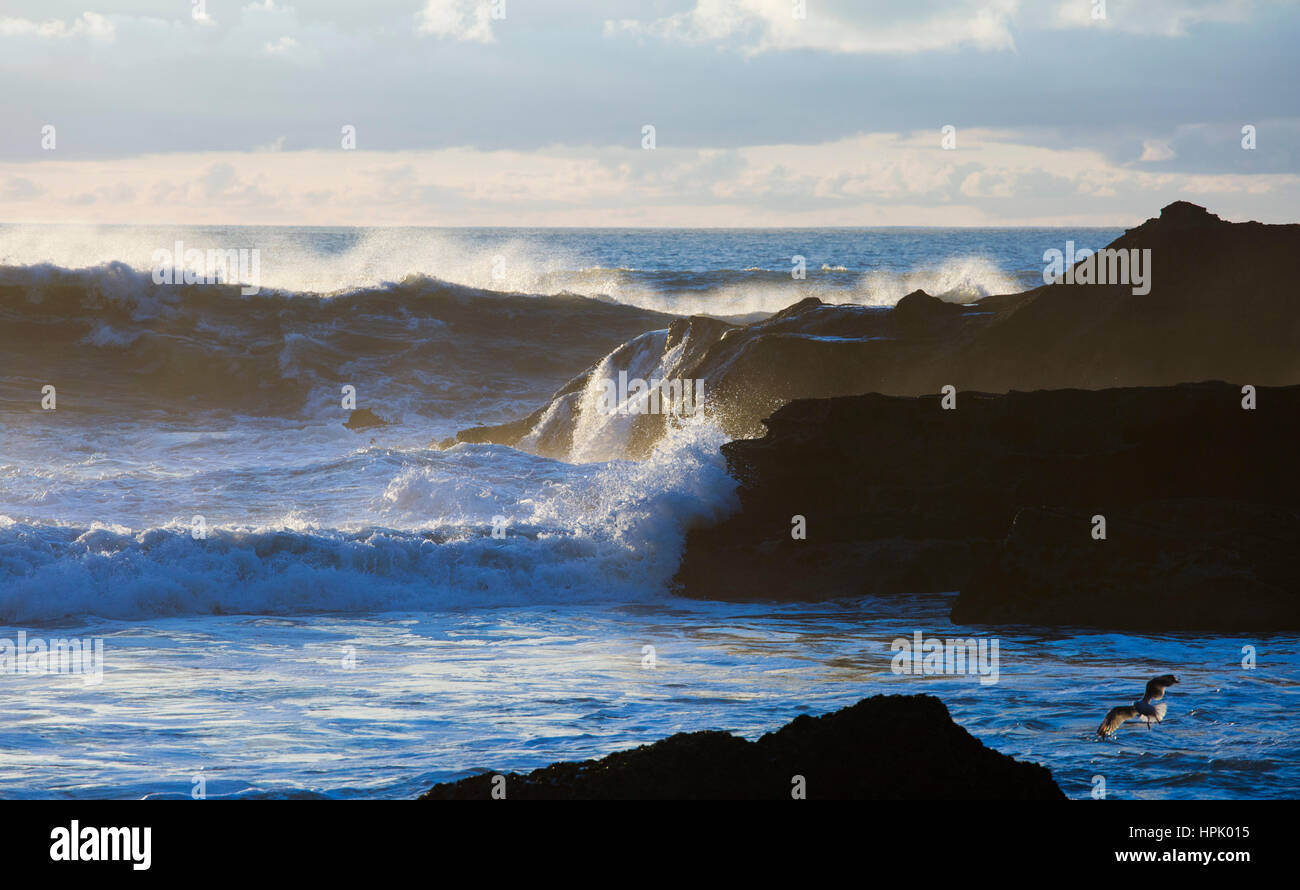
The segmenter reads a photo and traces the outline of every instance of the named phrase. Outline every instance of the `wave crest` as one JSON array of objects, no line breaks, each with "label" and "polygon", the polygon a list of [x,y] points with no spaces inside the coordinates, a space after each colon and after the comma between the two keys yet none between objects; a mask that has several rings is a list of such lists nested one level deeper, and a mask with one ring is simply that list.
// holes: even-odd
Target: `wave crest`
[{"label": "wave crest", "polygon": [[[437,521],[408,529],[373,526],[351,530],[318,528],[300,517],[260,528],[210,528],[202,541],[178,524],[135,530],[115,525],[75,525],[20,522],[0,516],[0,622],[15,625],[51,622],[90,615],[125,620],[192,614],[299,614],[321,612],[402,611],[540,603],[639,602],[666,595],[690,526],[719,519],[732,509],[735,486],[718,451],[723,435],[702,423],[674,431],[645,462],[619,461],[580,467],[551,463],[550,478],[515,491],[507,482],[494,492],[465,481],[464,468],[417,465],[396,473],[380,499],[397,515],[441,514]],[[528,483],[547,472],[539,460],[492,446],[461,446],[458,451],[482,450],[480,466],[514,458],[529,461]],[[493,538],[491,518],[498,509],[508,516],[506,535]]]}]

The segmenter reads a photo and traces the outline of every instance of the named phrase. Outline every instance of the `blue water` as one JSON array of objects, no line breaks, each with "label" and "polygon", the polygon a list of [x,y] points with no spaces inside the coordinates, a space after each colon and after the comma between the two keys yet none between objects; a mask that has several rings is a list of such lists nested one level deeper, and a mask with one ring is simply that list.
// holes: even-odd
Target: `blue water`
[{"label": "blue water", "polygon": [[[754,737],[803,712],[821,713],[878,692],[934,692],[969,731],[999,750],[1049,765],[1069,796],[1089,796],[1101,775],[1109,797],[1295,797],[1300,788],[1297,728],[1300,638],[1234,639],[949,626],[945,597],[909,597],[815,606],[741,606],[676,600],[666,593],[688,528],[734,509],[734,486],[717,451],[724,438],[703,417],[674,432],[649,459],[567,463],[496,445],[431,450],[430,441],[475,424],[521,417],[616,345],[685,311],[754,318],[812,294],[828,301],[887,305],[916,286],[961,302],[1039,283],[1044,249],[1107,244],[1118,230],[418,230],[155,229],[0,226],[0,339],[17,330],[0,351],[0,639],[102,639],[103,678],[0,672],[0,796],[188,796],[199,774],[209,795],[403,796],[474,769],[529,769],[561,759],[596,756],[689,729],[726,729]],[[178,239],[197,247],[255,247],[261,251],[261,295],[154,285],[149,258]],[[889,642],[917,631],[1000,639],[1001,675],[993,686],[965,677],[894,676]],[[1124,728],[1113,743],[1091,738],[1106,709],[1132,701],[1152,674],[1179,673],[1164,726]],[[359,434],[342,428],[341,382],[392,424]],[[58,409],[40,410],[41,386],[58,383]],[[1257,647],[1257,668],[1241,667],[1244,645]],[[794,254],[806,257],[806,278],[789,275]],[[655,646],[656,667],[642,667],[643,646]]]},{"label": "blue water", "polygon": [[[969,732],[1000,751],[1048,766],[1068,796],[1088,799],[1102,776],[1108,798],[1294,798],[1300,751],[1293,717],[1300,702],[1300,642],[1293,638],[1253,639],[1082,633],[954,627],[946,620],[947,598],[932,596],[811,606],[739,606],[664,600],[642,605],[563,605],[342,615],[176,618],[129,622],[87,622],[58,631],[104,636],[110,663],[102,686],[86,686],[77,678],[22,678],[24,694],[8,696],[0,749],[0,786],[6,796],[190,796],[200,775],[208,797],[322,795],[343,798],[413,796],[433,784],[481,769],[526,770],[560,759],[583,759],[650,742],[677,731],[724,729],[753,738],[802,713],[823,713],[876,693],[934,693]],[[928,636],[998,638],[1001,668],[997,684],[982,685],[973,677],[898,676],[891,672],[890,642],[920,630]],[[1138,696],[1148,676],[1172,668],[1179,676],[1164,723],[1149,730],[1129,723],[1108,743],[1092,736],[1107,708]],[[1242,669],[1240,651],[1246,643],[1257,646],[1257,668]],[[655,667],[644,666],[644,646],[655,647]]]},{"label": "blue water", "polygon": [[[1092,228],[634,229],[503,229],[53,226],[0,224],[0,266],[48,263],[65,269],[118,261],[143,271],[154,268],[154,252],[182,243],[185,248],[259,248],[261,287],[289,292],[335,293],[425,274],[447,282],[492,290],[551,295],[573,293],[669,312],[739,315],[776,311],[809,294],[831,301],[889,305],[914,288],[966,298],[1025,289],[1043,283],[1043,252],[1074,240],[1077,247],[1100,248],[1122,233],[1122,229]],[[803,257],[804,278],[794,279],[795,257]]]}]

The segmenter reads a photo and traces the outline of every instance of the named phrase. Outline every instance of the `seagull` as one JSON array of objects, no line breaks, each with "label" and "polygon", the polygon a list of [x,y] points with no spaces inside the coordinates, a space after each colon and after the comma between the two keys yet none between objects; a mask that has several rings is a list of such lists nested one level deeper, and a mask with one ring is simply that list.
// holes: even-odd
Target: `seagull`
[{"label": "seagull", "polygon": [[1162,699],[1166,688],[1179,682],[1173,674],[1165,674],[1152,679],[1147,683],[1144,697],[1134,702],[1132,706],[1123,706],[1112,708],[1108,713],[1096,732],[1099,737],[1104,738],[1113,735],[1122,724],[1131,719],[1138,719],[1146,723],[1149,730],[1152,723],[1162,722],[1167,708],[1167,703],[1151,704]]}]

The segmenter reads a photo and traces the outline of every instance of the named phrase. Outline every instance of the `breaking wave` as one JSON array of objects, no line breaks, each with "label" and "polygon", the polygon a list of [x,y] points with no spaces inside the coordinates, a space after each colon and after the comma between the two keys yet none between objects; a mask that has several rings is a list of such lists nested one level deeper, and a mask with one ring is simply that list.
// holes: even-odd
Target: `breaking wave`
[{"label": "breaking wave", "polygon": [[[70,392],[95,393],[81,404],[109,405],[120,399],[282,416],[323,411],[337,403],[339,386],[363,384],[393,412],[439,413],[448,401],[473,396],[480,419],[504,418],[522,402],[548,395],[556,382],[646,330],[664,327],[669,314],[751,319],[774,313],[809,295],[834,303],[888,306],[916,287],[963,303],[989,293],[1012,291],[1016,285],[987,260],[965,259],[907,273],[830,273],[831,281],[792,281],[788,273],[757,270],[690,273],[611,270],[545,273],[510,283],[536,292],[530,295],[463,283],[410,275],[397,281],[329,295],[266,286],[259,295],[243,296],[237,284],[155,285],[150,273],[121,261],[75,270],[51,264],[0,267],[0,343],[7,365],[0,369],[0,401],[19,398],[34,383],[61,380]],[[644,293],[624,304],[601,291],[609,282],[635,274]],[[321,284],[328,277],[291,283]]]},{"label": "breaking wave", "polygon": [[[0,624],[45,623],[86,616],[128,620],[194,614],[296,614],[326,612],[396,611],[550,603],[637,602],[663,596],[677,567],[686,532],[693,524],[716,521],[732,509],[735,486],[718,452],[722,434],[703,422],[676,429],[648,459],[575,467],[492,446],[459,446],[448,453],[412,456],[408,466],[392,474],[374,506],[387,523],[324,529],[297,518],[248,528],[212,526],[200,540],[180,521],[137,530],[110,524],[21,521],[0,516]],[[477,479],[487,479],[485,469],[497,469],[492,491],[466,491],[467,460],[478,462]],[[502,537],[491,534],[497,510],[508,520]]]},{"label": "breaking wave", "polygon": [[337,405],[341,385],[365,386],[374,405],[379,400],[392,411],[436,412],[450,400],[477,398],[484,414],[502,413],[516,399],[537,397],[570,371],[663,319],[653,314],[572,295],[545,298],[478,290],[424,278],[328,297],[271,291],[244,297],[235,284],[156,285],[149,274],[116,262],[101,267],[74,271],[52,266],[0,267],[0,348],[7,358],[0,372],[0,399],[31,391],[31,384],[58,381],[70,407],[79,392],[83,408],[107,406],[120,398],[165,405],[285,415]]}]

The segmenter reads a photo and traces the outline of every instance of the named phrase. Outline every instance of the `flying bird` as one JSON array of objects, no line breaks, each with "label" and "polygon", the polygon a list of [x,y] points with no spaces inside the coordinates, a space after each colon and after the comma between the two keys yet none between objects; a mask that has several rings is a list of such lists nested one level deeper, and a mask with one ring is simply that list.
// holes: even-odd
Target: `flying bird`
[{"label": "flying bird", "polygon": [[1163,698],[1166,688],[1179,682],[1173,674],[1165,674],[1152,679],[1147,683],[1144,697],[1134,702],[1132,706],[1121,706],[1113,708],[1109,711],[1097,731],[1098,737],[1105,738],[1113,735],[1122,724],[1133,719],[1138,719],[1145,723],[1149,730],[1152,723],[1162,722],[1168,704],[1158,701]]}]

